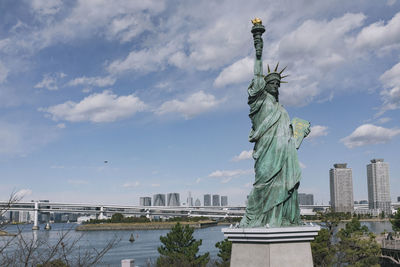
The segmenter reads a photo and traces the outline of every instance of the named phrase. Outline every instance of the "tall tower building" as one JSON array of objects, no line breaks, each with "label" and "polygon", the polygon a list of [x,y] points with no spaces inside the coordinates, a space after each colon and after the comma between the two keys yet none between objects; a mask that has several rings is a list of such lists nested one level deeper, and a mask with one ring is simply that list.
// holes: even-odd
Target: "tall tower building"
[{"label": "tall tower building", "polygon": [[167,206],[180,206],[180,197],[179,193],[168,193],[167,196]]},{"label": "tall tower building", "polygon": [[166,199],[165,194],[155,194],[153,197],[153,205],[156,206],[166,206]]},{"label": "tall tower building", "polygon": [[334,168],[330,169],[330,202],[333,212],[353,212],[354,210],[353,192],[352,173],[352,169],[347,167],[347,163],[343,163],[339,164],[334,164]]},{"label": "tall tower building", "polygon": [[205,194],[204,196],[204,200],[203,205],[206,206],[211,206],[211,195],[209,194]]},{"label": "tall tower building", "polygon": [[228,206],[228,197],[226,196],[221,196],[221,206]]},{"label": "tall tower building", "polygon": [[187,200],[187,206],[192,207],[190,206],[194,206],[194,201],[192,195],[191,197],[191,193],[189,190]]},{"label": "tall tower building", "polygon": [[220,195],[213,195],[212,198],[212,206],[220,206]]},{"label": "tall tower building", "polygon": [[372,159],[370,164],[367,165],[367,175],[368,189],[368,193],[369,209],[379,209],[387,214],[391,214],[391,200],[390,195],[389,172],[389,164],[383,161],[385,159]]},{"label": "tall tower building", "polygon": [[201,206],[201,202],[200,199],[197,198],[195,202],[195,206],[197,207]]},{"label": "tall tower building", "polygon": [[139,202],[141,207],[142,206],[151,206],[151,197],[140,197]]}]

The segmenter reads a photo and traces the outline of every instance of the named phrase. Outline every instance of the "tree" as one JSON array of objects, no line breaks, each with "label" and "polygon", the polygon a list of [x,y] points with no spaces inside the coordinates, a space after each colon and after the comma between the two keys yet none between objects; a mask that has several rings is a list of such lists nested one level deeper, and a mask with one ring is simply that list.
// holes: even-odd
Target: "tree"
[{"label": "tree", "polygon": [[123,214],[119,213],[116,213],[112,215],[111,220],[112,223],[122,222],[124,218]]},{"label": "tree", "polygon": [[232,242],[230,240],[229,242],[227,238],[222,241],[216,243],[215,246],[215,247],[219,249],[218,256],[223,260],[220,262],[216,262],[216,265],[219,266],[224,267],[228,267],[230,266],[230,262],[232,246]]},{"label": "tree", "polygon": [[202,255],[197,255],[199,250],[199,246],[202,244],[202,240],[197,240],[193,238],[194,228],[190,227],[187,225],[183,227],[180,223],[177,223],[166,236],[160,236],[160,241],[164,244],[157,248],[160,256],[157,260],[157,266],[205,266],[209,261],[209,252]]},{"label": "tree", "polygon": [[344,229],[339,230],[337,236],[339,239],[337,246],[337,264],[340,266],[344,265],[353,266],[379,266],[379,257],[381,253],[380,247],[375,239],[375,235],[369,231],[369,229],[365,226],[361,226],[360,222],[355,217],[351,222],[347,223]]},{"label": "tree", "polygon": [[313,258],[314,265],[319,266],[332,266],[336,251],[336,247],[332,244],[331,239],[332,236],[329,230],[329,229],[322,228],[319,232],[317,237],[311,242],[311,246]]},{"label": "tree", "polygon": [[390,223],[391,221],[393,231],[398,232],[400,231],[400,208],[398,208],[396,214],[395,214],[393,219],[390,220]]},{"label": "tree", "polygon": [[373,235],[366,226],[361,226],[360,222],[357,218],[353,218],[350,222],[346,224],[345,228],[338,231],[337,230],[340,215],[329,213],[327,214],[321,214],[321,219],[325,228],[321,229],[318,235],[311,244],[314,264],[317,266],[379,266],[379,256],[381,252],[379,244],[376,242],[374,233]]}]

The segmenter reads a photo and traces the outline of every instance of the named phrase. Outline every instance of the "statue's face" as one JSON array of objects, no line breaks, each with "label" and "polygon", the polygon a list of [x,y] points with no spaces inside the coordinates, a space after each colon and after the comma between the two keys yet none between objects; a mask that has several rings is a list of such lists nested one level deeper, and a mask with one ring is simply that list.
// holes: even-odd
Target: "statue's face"
[{"label": "statue's face", "polygon": [[280,86],[280,81],[276,79],[270,81],[266,84],[268,85],[267,87],[267,91],[272,94],[277,94]]}]

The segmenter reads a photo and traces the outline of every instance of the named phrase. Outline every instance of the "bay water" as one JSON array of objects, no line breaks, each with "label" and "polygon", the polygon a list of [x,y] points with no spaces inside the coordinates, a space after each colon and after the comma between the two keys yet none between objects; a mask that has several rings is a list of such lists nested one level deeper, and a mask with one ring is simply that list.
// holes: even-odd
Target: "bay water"
[{"label": "bay water", "polygon": [[[75,231],[76,224],[57,223],[52,225],[52,229],[49,231],[43,230],[45,225],[40,225],[40,230],[36,231],[32,231],[32,225],[9,225],[5,230],[11,233],[17,233],[19,230],[25,239],[34,238],[39,238],[53,244],[58,241],[61,233],[69,230],[68,237],[70,241],[79,239],[76,245],[83,251],[87,250],[89,251],[94,249],[99,250],[105,247],[110,240],[117,239],[121,240],[103,257],[102,262],[96,266],[121,266],[121,259],[135,259],[135,266],[154,266],[159,255],[157,248],[161,245],[160,236],[165,236],[170,230],[134,230],[102,231]],[[217,254],[218,250],[215,246],[216,243],[224,239],[221,229],[228,226],[216,226],[202,229],[195,229],[194,234],[195,239],[202,239],[202,244],[199,253],[209,252],[211,260],[218,260]],[[382,222],[361,222],[362,225],[366,225],[372,232],[379,234],[383,232],[392,230],[390,222],[386,221]],[[132,233],[136,241],[130,243],[129,239]]]}]

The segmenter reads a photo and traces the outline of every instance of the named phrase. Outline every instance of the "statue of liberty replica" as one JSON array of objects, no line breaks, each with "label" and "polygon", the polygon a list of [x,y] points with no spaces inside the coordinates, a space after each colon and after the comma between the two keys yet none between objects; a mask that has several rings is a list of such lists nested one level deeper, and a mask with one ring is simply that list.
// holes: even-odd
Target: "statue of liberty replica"
[{"label": "statue of liberty replica", "polygon": [[268,65],[268,73],[263,74],[262,54],[263,44],[262,35],[266,30],[260,19],[255,18],[253,22],[252,31],[256,53],[254,68],[254,76],[248,88],[248,103],[250,107],[249,115],[252,125],[248,140],[254,144],[253,152],[255,177],[252,191],[249,195],[245,214],[240,223],[239,227],[222,228],[225,237],[232,242],[230,267],[257,267],[261,266],[268,267],[278,266],[283,267],[301,266],[312,267],[313,261],[310,243],[318,233],[320,226],[311,224],[302,224],[300,220],[300,212],[298,200],[298,189],[300,184],[301,174],[297,153],[302,141],[310,132],[310,122],[297,118],[290,119],[288,113],[279,102],[279,89],[282,82],[284,68],[280,71],[278,63],[272,72]]},{"label": "statue of liberty replica", "polygon": [[298,201],[298,188],[300,183],[301,171],[298,160],[297,151],[302,141],[310,132],[310,122],[296,118],[291,121],[287,112],[279,102],[279,89],[283,78],[282,74],[286,67],[279,71],[279,62],[272,72],[268,65],[268,73],[264,76],[262,60],[263,40],[261,36],[266,30],[259,18],[252,20],[253,25],[252,30],[256,55],[254,66],[254,76],[248,88],[248,103],[250,107],[249,115],[252,125],[248,140],[254,144],[253,157],[255,161],[254,167],[255,175],[255,180],[252,191],[248,197],[248,203],[246,209],[246,213],[240,223],[240,227],[248,228],[259,227],[280,227],[300,225],[300,211]]}]

